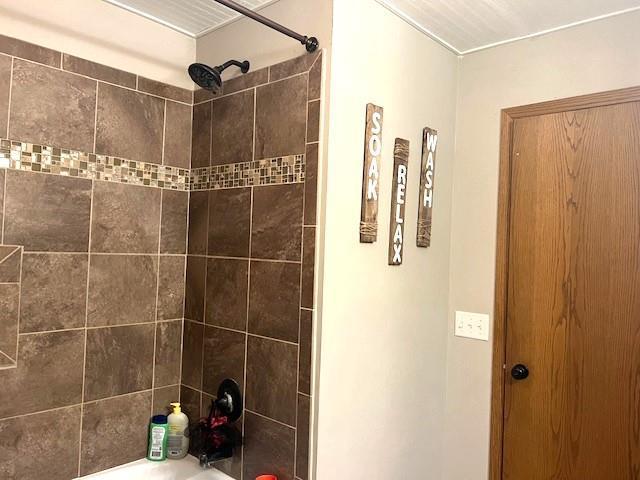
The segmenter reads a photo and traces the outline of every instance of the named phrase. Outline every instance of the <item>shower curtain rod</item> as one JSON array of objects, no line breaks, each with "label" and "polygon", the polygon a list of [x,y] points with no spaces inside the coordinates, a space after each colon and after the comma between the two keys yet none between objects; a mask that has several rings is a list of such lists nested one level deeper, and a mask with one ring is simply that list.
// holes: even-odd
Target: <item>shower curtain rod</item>
[{"label": "shower curtain rod", "polygon": [[316,51],[319,46],[319,40],[315,37],[308,37],[300,34],[279,24],[274,21],[263,16],[231,0],[213,0],[223,5],[266,26],[271,28],[298,41],[305,46],[306,50],[310,53]]}]

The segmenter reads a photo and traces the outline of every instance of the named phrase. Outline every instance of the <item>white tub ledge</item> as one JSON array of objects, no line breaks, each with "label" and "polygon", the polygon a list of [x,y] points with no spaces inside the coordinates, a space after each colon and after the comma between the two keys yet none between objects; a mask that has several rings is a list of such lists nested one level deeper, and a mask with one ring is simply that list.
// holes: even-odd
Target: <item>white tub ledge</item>
[{"label": "white tub ledge", "polygon": [[167,460],[163,462],[152,462],[144,459],[133,462],[90,475],[81,477],[79,479],[104,480],[233,480],[231,477],[215,469],[202,470],[196,458],[188,455],[185,459],[177,460]]}]

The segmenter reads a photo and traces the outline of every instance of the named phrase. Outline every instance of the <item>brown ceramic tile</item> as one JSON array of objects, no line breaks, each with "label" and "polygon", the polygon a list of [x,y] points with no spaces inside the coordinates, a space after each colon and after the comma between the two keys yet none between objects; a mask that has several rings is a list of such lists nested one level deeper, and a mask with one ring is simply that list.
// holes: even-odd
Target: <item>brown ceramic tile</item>
[{"label": "brown ceramic tile", "polygon": [[26,251],[87,252],[88,247],[90,211],[91,207],[91,180],[11,170],[7,172],[5,200],[4,243],[15,245],[24,245]]},{"label": "brown ceramic tile", "polygon": [[166,116],[163,164],[183,168],[190,168],[191,152],[191,136],[192,106],[170,101],[166,101]]},{"label": "brown ceramic tile", "polygon": [[318,142],[319,138],[320,107],[320,102],[318,99],[317,101],[309,102],[308,106],[307,121],[307,142]]},{"label": "brown ceramic tile", "polygon": [[174,386],[163,387],[154,389],[153,394],[153,415],[167,415],[172,412],[170,404],[179,401],[180,391],[179,385],[172,385]]},{"label": "brown ceramic tile", "polygon": [[[3,225],[4,197],[5,197],[4,191],[5,189],[5,179],[6,177],[5,170],[1,169],[0,172],[0,225]],[[0,243],[3,243],[3,233],[0,227]]]},{"label": "brown ceramic tile", "polygon": [[290,184],[255,187],[254,191],[251,254],[252,258],[288,260],[299,261],[301,257],[303,198],[304,190],[302,184]]},{"label": "brown ceramic tile", "polygon": [[89,281],[87,325],[94,326],[120,325],[155,321],[158,256],[134,255],[91,255]]},{"label": "brown ceramic tile", "polygon": [[189,201],[189,196],[188,192],[173,191],[164,189],[162,192],[162,209],[161,222],[160,253],[183,254],[186,252],[187,233],[187,221]]},{"label": "brown ceramic tile", "polygon": [[306,310],[301,310],[300,315],[300,334],[299,357],[299,371],[298,390],[303,393],[310,395],[311,391],[311,377],[312,355],[313,316],[313,312]]},{"label": "brown ceramic tile", "polygon": [[310,419],[310,397],[303,395],[298,395],[298,407],[296,453],[296,477],[302,480],[307,480],[309,472],[309,463]]},{"label": "brown ceramic tile", "polygon": [[193,388],[201,389],[202,381],[203,338],[204,334],[204,326],[187,320],[184,321],[183,345],[182,368],[182,383]]},{"label": "brown ceramic tile", "polygon": [[218,165],[243,162],[249,162],[253,160],[254,97],[254,89],[219,98],[213,101],[211,163],[213,165]]},{"label": "brown ceramic tile", "polygon": [[265,336],[293,342],[298,342],[299,299],[300,291],[300,265],[291,263],[251,261],[251,268],[249,302],[249,315],[248,328],[249,332]]},{"label": "brown ceramic tile", "polygon": [[16,246],[0,245],[0,283],[15,283],[20,282],[22,254],[22,247]]},{"label": "brown ceramic tile", "polygon": [[320,56],[313,66],[309,72],[309,83],[308,96],[309,100],[319,99],[321,95],[322,69],[322,57]]},{"label": "brown ceramic tile", "polygon": [[138,78],[138,90],[169,99],[185,103],[191,104],[193,100],[193,92],[190,90],[175,86],[160,82],[140,76]]},{"label": "brown ceramic tile", "polygon": [[0,34],[0,51],[9,55],[19,57],[39,63],[59,68],[61,61],[61,53],[44,47],[6,36]]},{"label": "brown ceramic tile", "polygon": [[185,262],[186,260],[184,256],[161,256],[159,263],[159,276],[158,299],[157,314],[158,320],[170,320],[183,318],[184,314],[185,271]]},{"label": "brown ceramic tile", "polygon": [[188,244],[188,253],[202,255],[207,254],[207,232],[209,209],[209,193],[205,191],[190,192],[189,207]]},{"label": "brown ceramic tile", "polygon": [[85,322],[87,281],[87,268],[88,258],[86,254],[36,254],[26,253],[23,258],[21,301],[20,312],[20,333],[84,327]]},{"label": "brown ceramic tile", "polygon": [[0,421],[0,473],[4,480],[66,480],[76,477],[78,468],[80,421],[80,406],[75,406],[51,412],[47,412]]},{"label": "brown ceramic tile", "polygon": [[270,67],[270,80],[271,82],[309,71],[320,55],[320,52],[315,52],[311,54],[306,54],[277,64]]},{"label": "brown ceramic tile", "polygon": [[291,155],[304,153],[305,148],[307,101],[307,75],[301,75],[257,88],[256,109],[255,158],[260,159]]},{"label": "brown ceramic tile", "polygon": [[207,167],[210,163],[211,143],[211,124],[212,102],[207,102],[193,106],[191,164],[191,168]]},{"label": "brown ceramic tile", "polygon": [[246,398],[246,408],[289,425],[295,426],[296,412],[297,382],[297,363],[298,349],[296,345],[259,337],[249,336],[247,353]]},{"label": "brown ceramic tile", "polygon": [[8,127],[9,105],[9,98],[11,79],[12,60],[10,56],[0,55],[0,134],[4,136],[8,135],[7,129]]},{"label": "brown ceramic tile", "polygon": [[4,418],[56,408],[78,404],[82,397],[82,370],[84,350],[84,330],[34,334],[20,336],[18,356],[18,368],[0,371],[0,401],[3,406],[0,417]]},{"label": "brown ceramic tile", "polygon": [[204,89],[199,88],[194,91],[194,104],[203,102],[211,100],[216,97],[220,96],[220,93],[214,93],[208,90],[204,90]]},{"label": "brown ceramic tile", "polygon": [[295,438],[295,430],[265,418],[247,412],[245,420],[244,437],[243,479],[252,479],[267,472],[276,475],[279,480],[293,480],[294,476]]},{"label": "brown ceramic tile", "polygon": [[316,225],[317,195],[317,183],[318,161],[318,144],[307,144],[305,160],[306,161],[305,172],[305,190],[304,213],[304,225]]},{"label": "brown ceramic tile", "polygon": [[206,276],[206,258],[201,257],[187,256],[185,304],[185,318],[204,323],[205,286]]},{"label": "brown ceramic tile", "polygon": [[[193,428],[198,422],[200,418],[201,400],[201,392],[188,387],[184,385],[181,385],[180,390],[180,400],[182,411],[188,416],[190,428]],[[190,453],[195,456],[198,454],[193,450],[194,442],[190,442]]]},{"label": "brown ceramic tile", "polygon": [[237,189],[215,190],[209,192],[209,216],[208,249],[209,255],[240,257],[249,257],[249,239],[251,212],[251,188],[245,188]]},{"label": "brown ceramic tile", "polygon": [[16,360],[19,311],[19,297],[20,289],[18,284],[0,284],[0,351],[5,355],[14,361]]},{"label": "brown ceramic tile", "polygon": [[98,90],[96,137],[96,153],[123,157],[131,160],[162,164],[162,153],[165,101],[159,98],[100,82]]},{"label": "brown ceramic tile", "polygon": [[86,152],[93,151],[96,88],[96,81],[66,72],[56,70],[17,59],[15,59],[12,80],[9,137],[26,142],[80,150]]},{"label": "brown ceramic tile", "polygon": [[135,394],[112,398],[84,405],[82,421],[82,447],[80,463],[80,475],[86,475],[146,457],[147,435],[151,404],[151,392],[144,392]]},{"label": "brown ceramic tile", "polygon": [[130,88],[136,88],[136,75],[128,72],[117,69],[87,60],[67,54],[63,54],[62,63],[63,69],[72,72],[87,76],[96,79]]},{"label": "brown ceramic tile", "polygon": [[158,322],[156,329],[156,343],[155,364],[154,377],[155,375],[154,387],[177,384],[180,380],[181,351],[183,323],[182,320],[165,322]]},{"label": "brown ceramic tile", "polygon": [[222,259],[209,259],[207,267],[206,298],[206,323],[213,325],[239,330],[246,331],[247,320],[248,260]]},{"label": "brown ceramic tile", "polygon": [[203,383],[202,388],[204,392],[215,395],[221,382],[228,378],[235,380],[242,388],[244,381],[245,343],[247,334],[207,326],[205,328],[203,370]]},{"label": "brown ceramic tile", "polygon": [[112,182],[94,182],[94,188],[91,239],[91,252],[121,253],[158,253],[161,194],[161,189],[129,185]]},{"label": "brown ceramic tile", "polygon": [[134,392],[151,388],[152,382],[154,331],[154,324],[87,329],[87,337],[85,371],[85,402]]},{"label": "brown ceramic tile", "polygon": [[314,275],[315,269],[314,265],[315,259],[315,227],[304,227],[304,234],[303,255],[302,272],[302,284],[301,307],[312,308],[314,307]]},{"label": "brown ceramic tile", "polygon": [[223,90],[225,95],[234,93],[243,90],[267,83],[268,81],[268,68],[264,68],[259,70],[249,72],[246,74],[237,76],[233,78],[224,81]]}]

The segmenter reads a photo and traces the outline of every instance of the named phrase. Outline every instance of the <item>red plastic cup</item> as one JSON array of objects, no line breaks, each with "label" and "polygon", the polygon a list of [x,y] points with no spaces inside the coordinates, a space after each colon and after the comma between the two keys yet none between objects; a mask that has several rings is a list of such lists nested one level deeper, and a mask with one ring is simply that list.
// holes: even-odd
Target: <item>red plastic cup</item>
[{"label": "red plastic cup", "polygon": [[272,475],[261,475],[257,477],[256,476],[256,480],[278,480],[276,476]]}]

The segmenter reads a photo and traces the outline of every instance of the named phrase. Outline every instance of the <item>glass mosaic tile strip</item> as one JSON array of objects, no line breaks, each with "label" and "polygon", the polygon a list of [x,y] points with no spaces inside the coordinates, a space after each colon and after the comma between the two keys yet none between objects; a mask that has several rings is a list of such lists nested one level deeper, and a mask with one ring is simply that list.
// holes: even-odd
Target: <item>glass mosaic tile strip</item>
[{"label": "glass mosaic tile strip", "polygon": [[11,169],[130,184],[185,191],[193,191],[305,182],[305,156],[301,154],[268,159],[192,169],[180,168],[124,159],[119,157],[95,154],[5,139],[0,139],[0,169]]},{"label": "glass mosaic tile strip", "polygon": [[189,170],[187,169],[129,160],[117,157],[82,152],[74,150],[33,144],[5,139],[0,139],[0,168],[20,170],[107,181],[185,191],[189,189]]},{"label": "glass mosaic tile strip", "polygon": [[298,183],[304,182],[305,176],[305,155],[292,155],[283,157],[215,166],[191,169],[190,186],[191,191],[220,189],[277,184]]}]

